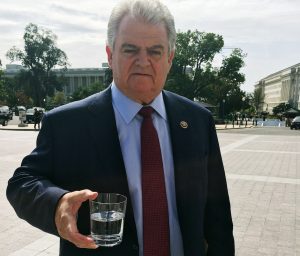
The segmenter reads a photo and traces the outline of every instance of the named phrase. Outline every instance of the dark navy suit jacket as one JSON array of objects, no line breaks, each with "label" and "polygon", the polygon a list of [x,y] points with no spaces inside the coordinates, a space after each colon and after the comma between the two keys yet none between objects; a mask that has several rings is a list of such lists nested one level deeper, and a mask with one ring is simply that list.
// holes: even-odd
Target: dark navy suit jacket
[{"label": "dark navy suit jacket", "polygon": [[[7,196],[18,216],[38,228],[52,234],[58,235],[54,220],[55,211],[58,201],[66,192],[75,190],[88,189],[99,192],[117,192],[125,195],[129,198],[126,215],[123,241],[120,245],[110,248],[99,248],[95,250],[81,249],[66,240],[61,239],[60,246],[60,256],[95,256],[138,256],[138,241],[126,174],[118,136],[112,103],[110,87],[102,92],[91,96],[83,100],[60,107],[45,114],[41,130],[38,136],[37,145],[33,152],[24,158],[20,166],[9,181],[7,189]],[[179,221],[183,239],[184,256],[201,256],[205,255],[216,256],[234,256],[234,249],[233,228],[230,209],[230,205],[222,160],[220,152],[213,119],[210,112],[189,100],[164,90],[163,95],[167,112],[173,150],[176,196]],[[78,214],[78,230],[84,234],[89,234],[89,209],[87,201],[81,207]],[[180,121],[185,121],[189,127],[184,128],[180,125]],[[209,246],[205,254],[205,240]]]}]

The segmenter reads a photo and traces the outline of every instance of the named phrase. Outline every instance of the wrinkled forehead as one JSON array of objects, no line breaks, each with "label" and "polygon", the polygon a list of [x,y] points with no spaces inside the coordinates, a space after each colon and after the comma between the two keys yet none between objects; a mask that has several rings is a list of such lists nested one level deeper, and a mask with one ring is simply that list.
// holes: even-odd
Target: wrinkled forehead
[{"label": "wrinkled forehead", "polygon": [[167,32],[164,24],[156,24],[146,23],[145,21],[134,18],[129,16],[125,16],[122,20],[119,27],[117,34],[116,33],[115,43],[121,44],[126,43],[136,45],[140,44],[149,46],[154,45],[161,45],[165,47],[168,46],[168,41]]}]

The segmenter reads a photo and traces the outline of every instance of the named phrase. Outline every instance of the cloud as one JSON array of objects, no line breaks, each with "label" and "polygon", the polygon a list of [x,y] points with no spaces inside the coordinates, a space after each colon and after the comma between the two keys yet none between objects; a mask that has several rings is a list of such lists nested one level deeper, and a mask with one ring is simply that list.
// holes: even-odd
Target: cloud
[{"label": "cloud", "polygon": [[[300,4],[299,0],[212,0],[161,0],[168,6],[175,18],[176,28],[182,31],[198,29],[200,31],[212,32],[222,35],[226,46],[241,48],[247,55],[246,66],[243,70],[247,80],[244,88],[253,89],[253,84],[261,78],[282,68],[290,66],[299,62],[298,50],[300,42],[300,35],[299,31],[300,23],[299,15],[300,11]],[[13,45],[21,46],[25,26],[31,22],[51,30],[58,36],[57,43],[66,53],[74,67],[88,67],[97,66],[106,61],[104,46],[106,35],[107,22],[112,8],[120,0],[74,0],[70,1],[52,0],[15,0],[11,1],[2,1],[0,7],[0,28],[1,32],[0,49],[0,58],[3,64],[7,63],[5,52]],[[231,50],[226,50],[223,54],[229,54]]]},{"label": "cloud", "polygon": [[55,4],[51,4],[49,8],[55,12],[61,13],[64,15],[78,17],[78,16],[80,17],[81,16],[90,18],[94,20],[98,20],[99,18],[100,17],[104,19],[106,17],[101,17],[101,16],[96,14],[96,13],[86,11],[78,10],[70,7],[62,6],[64,5]]}]

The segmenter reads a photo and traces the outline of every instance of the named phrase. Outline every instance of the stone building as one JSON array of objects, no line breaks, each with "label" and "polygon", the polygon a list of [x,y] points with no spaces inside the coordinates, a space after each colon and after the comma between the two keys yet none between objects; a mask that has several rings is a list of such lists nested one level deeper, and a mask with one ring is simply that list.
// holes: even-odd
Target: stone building
[{"label": "stone building", "polygon": [[288,103],[292,105],[296,109],[300,109],[300,63],[297,64],[279,71],[272,74],[262,79],[255,85],[255,89],[261,87],[263,95],[264,100],[260,107],[259,111],[266,111],[272,114],[272,109],[276,106],[281,103]]},{"label": "stone building", "polygon": [[[108,67],[107,63],[103,63],[101,68],[68,68],[66,72],[65,71],[63,75],[65,78],[66,83],[64,84],[63,89],[65,96],[69,96],[73,94],[79,87],[85,87],[97,82],[104,83],[105,71]],[[16,64],[7,64],[4,72],[4,76],[9,78],[13,78],[19,72],[25,68],[20,65]],[[60,76],[62,71],[61,69],[54,69],[58,76]]]},{"label": "stone building", "polygon": [[[104,83],[105,72],[106,68],[72,68],[67,70],[64,74],[64,75],[66,82],[64,86],[63,85],[63,89],[65,96],[69,96],[73,94],[78,88],[82,87],[86,87],[96,82]],[[59,70],[53,70],[58,73],[59,73]]]}]

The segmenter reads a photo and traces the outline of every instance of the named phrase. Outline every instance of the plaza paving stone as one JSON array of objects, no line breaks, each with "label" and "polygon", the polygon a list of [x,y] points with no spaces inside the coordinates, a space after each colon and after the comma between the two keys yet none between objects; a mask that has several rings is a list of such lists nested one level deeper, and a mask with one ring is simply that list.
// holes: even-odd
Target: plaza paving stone
[{"label": "plaza paving stone", "polygon": [[[295,256],[300,255],[300,131],[291,132],[286,128],[252,128],[233,130],[223,130],[225,127],[218,127],[218,135],[225,168],[231,203],[237,256]],[[0,256],[58,256],[58,238],[36,229],[17,217],[6,199],[5,192],[7,181],[24,156],[34,148],[37,132],[31,131],[6,131],[0,130],[0,145],[2,145],[0,155]]]}]

